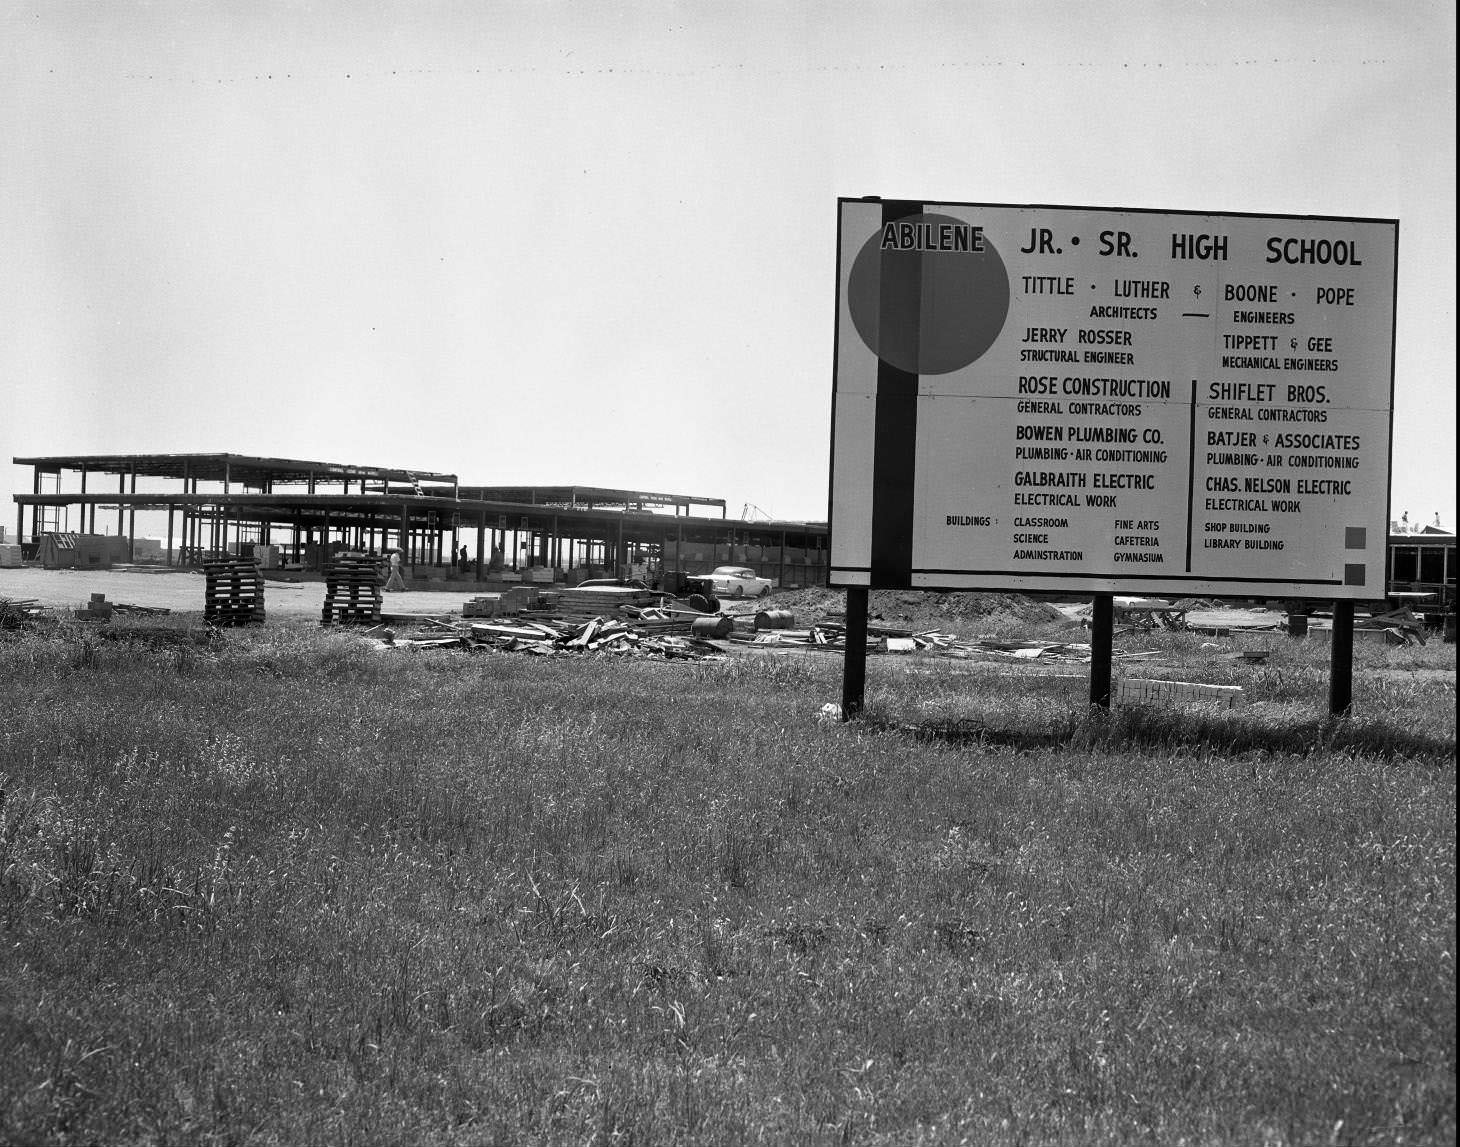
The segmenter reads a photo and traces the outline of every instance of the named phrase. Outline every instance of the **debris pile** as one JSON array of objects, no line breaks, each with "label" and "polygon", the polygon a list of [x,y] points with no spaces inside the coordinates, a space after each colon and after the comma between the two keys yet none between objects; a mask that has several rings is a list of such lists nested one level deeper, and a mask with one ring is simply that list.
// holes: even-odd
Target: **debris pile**
[{"label": "debris pile", "polygon": [[[784,610],[779,617],[714,615],[669,606],[625,606],[615,615],[598,614],[586,619],[539,614],[476,620],[428,619],[428,631],[406,638],[389,631],[385,643],[398,647],[427,648],[460,648],[483,647],[532,654],[594,652],[685,658],[728,652],[733,646],[802,648],[842,653],[846,648],[844,623],[825,622],[799,629],[787,626],[794,618]],[[1090,645],[1047,641],[962,640],[951,634],[868,626],[867,647],[869,653],[933,653],[952,657],[1020,661],[1090,661]]]},{"label": "debris pile", "polygon": [[[1056,605],[1021,594],[968,591],[871,590],[868,597],[868,619],[874,623],[918,630],[935,629],[975,632],[1012,624],[1028,627],[1065,625],[1068,620]],[[806,618],[832,617],[844,611],[846,597],[844,591],[819,586],[778,591],[770,601],[773,608],[790,610]]]},{"label": "debris pile", "polygon": [[1406,604],[1397,608],[1365,618],[1355,617],[1354,627],[1356,633],[1380,631],[1388,644],[1401,645],[1417,643],[1425,644],[1423,621]]},{"label": "debris pile", "polygon": [[0,598],[0,630],[17,630],[28,627],[46,613],[43,606],[33,599],[16,599]]},{"label": "debris pile", "polygon": [[104,593],[92,593],[87,604],[76,608],[73,612],[76,619],[88,621],[108,621],[115,615],[148,616],[164,616],[170,613],[169,609],[158,607],[147,607],[107,601]]},{"label": "debris pile", "polygon": [[[867,651],[899,654],[921,652],[966,659],[985,658],[996,660],[1089,662],[1091,658],[1090,644],[1050,641],[1010,641],[985,638],[962,639],[952,634],[929,630],[918,632],[882,626],[868,625]],[[766,629],[738,638],[757,646],[796,646],[834,652],[845,652],[845,623],[827,621],[804,629]]]},{"label": "debris pile", "polygon": [[1178,604],[1174,605],[1159,598],[1116,596],[1114,600],[1113,609],[1116,620],[1125,624],[1129,629],[1150,630],[1161,628],[1172,631],[1182,631],[1188,629],[1187,617],[1188,609]]},{"label": "debris pile", "polygon": [[725,648],[693,632],[694,618],[659,609],[644,609],[619,617],[595,616],[586,620],[543,617],[530,619],[503,617],[485,621],[428,619],[429,630],[415,637],[399,637],[386,630],[385,641],[389,646],[411,648],[484,648],[540,655],[591,652],[685,660],[725,652]]},{"label": "debris pile", "polygon": [[204,562],[205,599],[204,620],[217,626],[240,626],[265,622],[265,612],[263,578],[252,558],[227,558]]}]

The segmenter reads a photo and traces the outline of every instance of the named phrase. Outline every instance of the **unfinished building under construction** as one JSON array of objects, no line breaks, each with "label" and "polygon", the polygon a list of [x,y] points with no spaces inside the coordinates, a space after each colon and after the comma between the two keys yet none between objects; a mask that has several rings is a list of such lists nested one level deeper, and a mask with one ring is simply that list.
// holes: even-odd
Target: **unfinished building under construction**
[{"label": "unfinished building under construction", "polygon": [[[17,494],[16,537],[26,558],[40,557],[45,539],[71,540],[77,553],[106,555],[107,546],[82,546],[79,539],[108,535],[120,559],[192,567],[224,556],[255,555],[265,567],[318,569],[331,553],[346,549],[380,552],[399,547],[415,578],[507,578],[572,584],[591,576],[637,576],[655,580],[670,570],[701,574],[722,563],[746,566],[783,587],[825,584],[827,523],[730,518],[724,499],[580,486],[464,486],[456,475],[394,468],[213,453],[46,456],[12,459],[32,469],[32,492]],[[138,514],[151,517],[157,537],[138,537]]]}]

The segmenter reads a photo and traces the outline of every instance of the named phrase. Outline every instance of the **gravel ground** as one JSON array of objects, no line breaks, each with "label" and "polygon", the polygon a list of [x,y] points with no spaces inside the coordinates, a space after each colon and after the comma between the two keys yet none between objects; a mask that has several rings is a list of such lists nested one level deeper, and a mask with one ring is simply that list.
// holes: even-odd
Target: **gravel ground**
[{"label": "gravel ground", "polygon": [[[160,568],[124,567],[106,571],[50,570],[28,567],[19,569],[0,569],[0,598],[35,600],[51,608],[73,608],[87,603],[92,593],[104,593],[110,602],[202,614],[205,580],[201,572]],[[265,609],[270,619],[307,618],[318,622],[326,593],[323,581],[292,582],[265,580]],[[484,591],[472,582],[471,588],[460,591],[408,591],[383,594],[383,612],[431,615],[459,612],[464,602]]]}]

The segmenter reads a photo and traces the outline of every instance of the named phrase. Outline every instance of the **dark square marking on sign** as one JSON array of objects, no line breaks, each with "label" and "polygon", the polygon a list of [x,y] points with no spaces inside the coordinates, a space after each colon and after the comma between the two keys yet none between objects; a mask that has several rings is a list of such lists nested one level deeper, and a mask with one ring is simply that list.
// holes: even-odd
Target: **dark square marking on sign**
[{"label": "dark square marking on sign", "polygon": [[1345,527],[1345,549],[1366,549],[1366,527]]},{"label": "dark square marking on sign", "polygon": [[1344,585],[1363,586],[1366,582],[1366,565],[1359,563],[1349,563],[1344,566]]}]

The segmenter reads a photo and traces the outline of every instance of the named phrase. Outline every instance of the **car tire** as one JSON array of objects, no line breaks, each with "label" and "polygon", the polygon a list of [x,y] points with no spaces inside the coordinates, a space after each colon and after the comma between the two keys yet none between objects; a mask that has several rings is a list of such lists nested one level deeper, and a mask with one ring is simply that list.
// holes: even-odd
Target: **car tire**
[{"label": "car tire", "polygon": [[767,587],[762,587],[757,596],[760,598],[766,597],[770,592],[770,587],[766,586]]},{"label": "car tire", "polygon": [[712,608],[710,601],[705,595],[697,593],[691,595],[686,599],[686,603],[692,608],[702,613],[707,613],[711,612]]},{"label": "car tire", "polygon": [[738,599],[743,598],[745,594],[744,585],[735,586],[733,596]]}]

